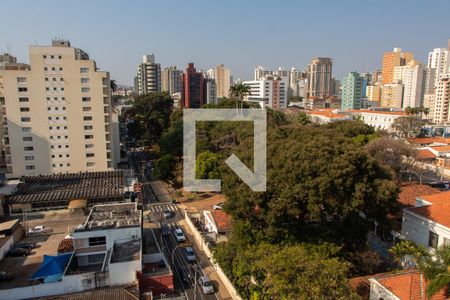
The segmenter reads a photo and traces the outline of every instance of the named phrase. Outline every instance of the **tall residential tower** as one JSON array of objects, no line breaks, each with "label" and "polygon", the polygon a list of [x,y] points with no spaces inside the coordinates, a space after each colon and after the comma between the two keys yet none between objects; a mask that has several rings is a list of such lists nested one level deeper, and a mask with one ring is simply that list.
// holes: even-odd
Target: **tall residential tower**
[{"label": "tall residential tower", "polygon": [[155,92],[161,92],[161,69],[160,64],[155,62],[155,56],[152,54],[148,54],[143,56],[143,62],[137,66],[137,70],[136,81],[135,85],[136,91],[139,95]]},{"label": "tall residential tower", "polygon": [[310,64],[308,65],[306,70],[308,82],[307,97],[318,97],[322,99],[328,98],[331,94],[332,90],[332,58],[327,58],[320,57],[318,58],[313,58]]}]

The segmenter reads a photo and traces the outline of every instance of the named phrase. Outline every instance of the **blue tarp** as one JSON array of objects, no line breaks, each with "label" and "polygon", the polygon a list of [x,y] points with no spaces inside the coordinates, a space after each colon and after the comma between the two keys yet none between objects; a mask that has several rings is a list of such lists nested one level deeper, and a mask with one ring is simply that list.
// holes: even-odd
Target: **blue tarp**
[{"label": "blue tarp", "polygon": [[64,254],[55,256],[44,255],[44,259],[42,264],[37,272],[33,274],[32,279],[36,280],[37,279],[44,279],[44,282],[54,282],[60,280],[64,272],[65,268],[69,261],[73,253]]}]

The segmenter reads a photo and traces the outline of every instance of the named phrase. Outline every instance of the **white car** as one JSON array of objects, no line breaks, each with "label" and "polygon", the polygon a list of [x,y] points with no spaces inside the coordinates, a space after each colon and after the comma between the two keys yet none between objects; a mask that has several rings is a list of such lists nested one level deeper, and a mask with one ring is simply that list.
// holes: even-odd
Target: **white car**
[{"label": "white car", "polygon": [[204,294],[210,294],[214,293],[214,287],[210,281],[209,280],[207,276],[202,276],[199,280],[199,284]]},{"label": "white car", "polygon": [[41,225],[37,226],[36,226],[30,229],[29,228],[29,233],[51,233],[52,231],[52,229],[48,227]]},{"label": "white car", "polygon": [[182,230],[183,229],[178,228],[174,230],[174,234],[175,238],[177,241],[178,242],[185,242],[186,240],[184,233]]},{"label": "white car", "polygon": [[185,252],[188,262],[192,262],[196,261],[196,257],[194,251],[192,247],[186,247],[185,250]]}]

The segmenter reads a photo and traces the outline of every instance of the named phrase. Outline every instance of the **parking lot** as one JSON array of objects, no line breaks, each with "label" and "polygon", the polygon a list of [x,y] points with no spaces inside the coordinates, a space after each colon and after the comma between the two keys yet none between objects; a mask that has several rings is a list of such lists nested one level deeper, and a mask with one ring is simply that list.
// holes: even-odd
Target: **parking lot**
[{"label": "parking lot", "polygon": [[37,247],[33,249],[29,255],[24,257],[5,257],[0,263],[0,271],[4,271],[12,275],[14,280],[6,282],[0,282],[0,289],[6,289],[15,287],[26,286],[34,283],[29,279],[39,268],[43,260],[43,255],[56,255],[59,243],[72,228],[85,221],[86,216],[79,214],[70,215],[66,210],[40,213],[29,217],[28,228],[33,228],[34,226],[43,225],[52,229],[54,231],[49,234],[34,234],[24,235],[21,241],[36,243]]}]

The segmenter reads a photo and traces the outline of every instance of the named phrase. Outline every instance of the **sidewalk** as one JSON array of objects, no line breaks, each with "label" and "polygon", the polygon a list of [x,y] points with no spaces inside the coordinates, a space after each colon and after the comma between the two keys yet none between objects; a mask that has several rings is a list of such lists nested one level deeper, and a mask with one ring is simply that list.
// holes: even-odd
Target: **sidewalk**
[{"label": "sidewalk", "polygon": [[187,224],[185,220],[180,220],[179,224],[182,226],[190,241],[193,241],[194,245],[195,252],[201,266],[205,273],[212,282],[215,288],[217,297],[223,300],[231,300],[232,298],[225,286],[219,277],[216,271],[209,261],[209,257],[207,257],[194,237],[192,232]]}]

